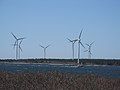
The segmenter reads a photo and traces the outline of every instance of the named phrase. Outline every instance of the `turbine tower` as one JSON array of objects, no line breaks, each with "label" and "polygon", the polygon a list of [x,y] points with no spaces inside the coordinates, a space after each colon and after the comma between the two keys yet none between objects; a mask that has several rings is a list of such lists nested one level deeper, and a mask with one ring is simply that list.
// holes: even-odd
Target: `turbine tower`
[{"label": "turbine tower", "polygon": [[93,44],[95,41],[90,44],[85,44],[88,46],[88,50],[87,50],[83,52],[88,52],[88,59],[91,59],[92,51],[91,53],[91,48]]},{"label": "turbine tower", "polygon": [[[85,48],[81,41],[81,37],[83,30],[84,29],[82,29],[79,35],[78,40],[78,62],[77,62],[79,65],[80,61],[80,45],[81,45]],[[82,63],[81,62],[81,64],[82,64]]]},{"label": "turbine tower", "polygon": [[72,52],[73,58],[72,58],[74,61],[74,45],[77,40],[78,39],[71,40],[67,38],[69,41],[70,42],[72,43]]},{"label": "turbine tower", "polygon": [[52,45],[49,45],[45,47],[41,45],[38,45],[43,48],[44,52],[44,59],[46,59],[46,49],[50,46]]},{"label": "turbine tower", "polygon": [[18,52],[19,48],[19,41],[23,40],[24,39],[26,38],[18,38],[11,32],[12,35],[15,39],[16,40],[14,44],[14,47],[16,47],[16,59],[17,61],[19,54],[19,50]]}]

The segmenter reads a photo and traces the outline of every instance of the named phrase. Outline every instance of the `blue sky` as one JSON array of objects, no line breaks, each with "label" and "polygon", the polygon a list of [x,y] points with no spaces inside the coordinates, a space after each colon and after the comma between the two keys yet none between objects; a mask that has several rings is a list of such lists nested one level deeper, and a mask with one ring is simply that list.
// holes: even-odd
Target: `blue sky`
[{"label": "blue sky", "polygon": [[[46,46],[51,43],[51,45],[47,50],[47,57],[50,58],[72,58],[71,43],[70,44],[66,38],[68,38],[72,39],[77,38],[82,28],[84,28],[84,30],[82,36],[82,40],[83,44],[88,43],[92,43],[90,42],[95,41],[94,45],[92,47],[92,58],[120,58],[120,40],[119,42],[120,36],[120,0],[0,0],[0,54],[0,58],[15,58],[15,51],[12,46],[14,42],[13,36],[9,33],[13,32],[17,37],[25,37],[27,38],[23,41],[22,46],[23,51],[21,57],[24,58],[42,58],[43,56],[43,51],[41,47],[39,47],[39,44]],[[85,49],[81,47],[81,58],[87,58],[87,53],[84,52]],[[77,57],[77,42],[75,45],[75,57]]]}]

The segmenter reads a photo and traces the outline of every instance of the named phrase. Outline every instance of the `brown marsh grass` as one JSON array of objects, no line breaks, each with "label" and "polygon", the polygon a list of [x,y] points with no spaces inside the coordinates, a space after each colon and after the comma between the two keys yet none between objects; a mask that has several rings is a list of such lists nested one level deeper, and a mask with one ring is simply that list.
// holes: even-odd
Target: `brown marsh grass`
[{"label": "brown marsh grass", "polygon": [[120,90],[120,79],[107,78],[105,77],[98,76],[91,74],[76,74],[62,73],[54,72],[40,73],[42,72],[36,73],[14,73],[0,72],[0,90]]}]

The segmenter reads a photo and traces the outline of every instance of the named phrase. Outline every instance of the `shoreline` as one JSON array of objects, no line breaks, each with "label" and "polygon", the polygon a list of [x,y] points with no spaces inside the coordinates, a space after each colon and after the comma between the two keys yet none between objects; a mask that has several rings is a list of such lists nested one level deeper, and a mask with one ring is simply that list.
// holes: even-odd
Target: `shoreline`
[{"label": "shoreline", "polygon": [[[68,64],[77,65],[77,59],[71,60],[73,59],[51,59],[53,58],[48,59],[44,59],[40,58],[41,59],[37,58],[33,59],[32,58],[30,59],[17,59],[19,60],[11,59],[0,59],[0,63],[18,63],[29,64],[27,63],[31,64],[29,63],[34,64],[35,62],[35,64],[39,63],[37,64],[42,64],[40,63],[45,64],[50,64],[48,63],[53,64],[63,64],[67,65]],[[82,65],[89,65],[93,66],[91,65],[96,66],[101,65],[99,66],[104,65],[102,66],[107,65],[111,66],[109,65],[114,66],[120,66],[120,59],[80,59],[80,62],[84,64]]]},{"label": "shoreline", "polygon": [[51,65],[60,66],[79,66],[77,67],[82,66],[80,67],[84,66],[82,67],[87,66],[93,66],[98,67],[103,66],[101,67],[112,66],[117,66],[115,65],[104,65],[90,64],[80,65],[79,63],[79,65],[76,63],[34,63],[26,62],[28,63],[24,62],[0,62],[0,64],[27,64],[40,65],[49,65],[53,66]]}]

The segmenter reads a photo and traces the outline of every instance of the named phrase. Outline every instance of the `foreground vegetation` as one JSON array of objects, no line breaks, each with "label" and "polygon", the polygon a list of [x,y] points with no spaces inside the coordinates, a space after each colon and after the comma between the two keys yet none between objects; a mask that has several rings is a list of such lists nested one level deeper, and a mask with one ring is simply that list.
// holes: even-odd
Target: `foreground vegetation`
[{"label": "foreground vegetation", "polygon": [[[17,60],[13,59],[0,59],[0,62],[4,62],[2,63],[7,62],[16,62],[31,63],[57,63],[72,64],[76,64],[77,63],[77,59],[74,60],[70,59],[21,59]],[[89,64],[87,65],[92,64],[95,65],[93,64],[100,65],[115,65],[120,66],[120,59],[80,59],[80,63],[81,61],[84,65]]]},{"label": "foreground vegetation", "polygon": [[90,75],[86,74],[86,75],[77,74],[61,73],[56,72],[40,73],[41,72],[35,73],[14,73],[0,72],[0,90],[120,90],[120,79],[115,79],[102,77],[91,74]]}]

